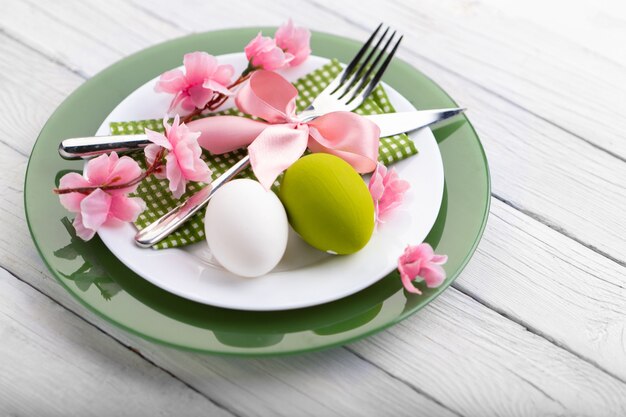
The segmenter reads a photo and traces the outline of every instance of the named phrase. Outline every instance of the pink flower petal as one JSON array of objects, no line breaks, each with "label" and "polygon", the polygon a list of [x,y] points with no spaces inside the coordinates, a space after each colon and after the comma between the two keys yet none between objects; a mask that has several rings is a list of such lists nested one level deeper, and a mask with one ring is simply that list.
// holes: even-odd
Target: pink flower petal
[{"label": "pink flower petal", "polygon": [[83,176],[74,172],[66,174],[60,179],[59,184],[59,188],[72,188],[87,187],[91,185]]},{"label": "pink flower petal", "polygon": [[203,85],[204,88],[208,90],[213,91],[229,96],[233,95],[233,92],[229,90],[226,86],[214,80],[208,79],[210,80],[205,81]]},{"label": "pink flower petal", "polygon": [[296,66],[298,65],[308,58],[311,52],[310,45],[310,31],[305,28],[296,28],[290,18],[287,22],[278,29],[275,35],[276,43],[281,49],[293,56],[289,63],[289,66]]},{"label": "pink flower petal", "polygon": [[281,68],[288,64],[294,57],[292,54],[284,52],[271,37],[263,37],[260,32],[245,48],[244,50],[248,59],[254,67],[261,68],[267,70],[273,70]]},{"label": "pink flower petal", "polygon": [[73,193],[63,194],[59,195],[60,202],[67,210],[73,213],[80,213],[80,205],[82,201],[86,196],[85,194],[75,192]]},{"label": "pink flower petal", "polygon": [[406,291],[416,294],[421,295],[422,293],[419,289],[415,287],[411,280],[408,276],[402,275],[401,277],[401,281]]},{"label": "pink flower petal", "polygon": [[[84,169],[83,175],[92,186],[99,186],[105,184],[109,175],[110,171],[110,156],[105,154],[104,154],[88,161]],[[114,151],[111,155],[111,158],[114,154],[117,160],[117,155]]]},{"label": "pink flower petal", "polygon": [[286,22],[278,28],[275,34],[275,38],[277,45],[284,49],[293,35],[294,31],[294,26],[293,22],[290,17],[287,22]]},{"label": "pink flower petal", "polygon": [[[63,194],[59,195],[60,203],[69,211],[75,213],[80,212],[80,204],[86,195],[78,192]],[[90,186],[89,182],[81,175],[77,173],[67,173],[60,179],[59,188],[73,188],[86,187]]]},{"label": "pink flower petal", "polygon": [[389,187],[393,194],[394,195],[402,194],[410,188],[410,184],[407,181],[399,179],[389,184]]},{"label": "pink flower petal", "polygon": [[161,75],[157,83],[154,88],[155,92],[162,92],[174,94],[182,90],[187,87],[187,83],[184,73],[179,69],[175,69],[166,72]]},{"label": "pink flower petal", "polygon": [[82,217],[80,213],[78,213],[75,218],[73,222],[73,226],[78,237],[85,241],[89,241],[95,235],[96,231],[92,229],[85,227]]},{"label": "pink flower petal", "polygon": [[412,280],[416,278],[419,274],[421,270],[422,260],[420,259],[415,260],[407,259],[399,259],[399,264],[398,268],[402,275],[409,277]]},{"label": "pink flower petal", "polygon": [[446,263],[448,259],[448,256],[446,255],[439,255],[435,254],[432,259],[431,262],[435,264],[442,265]]},{"label": "pink flower petal", "polygon": [[214,92],[213,90],[205,88],[202,84],[198,84],[189,88],[188,91],[189,97],[194,106],[199,109],[203,109],[213,96]]},{"label": "pink flower petal", "polygon": [[118,220],[126,222],[132,222],[136,221],[138,216],[146,208],[145,202],[139,197],[130,198],[124,195],[116,195],[112,198],[110,210],[110,214]]},{"label": "pink flower petal", "polygon": [[180,198],[185,191],[186,183],[175,155],[170,152],[166,157],[166,176],[169,181],[169,188],[175,198]]},{"label": "pink flower petal", "polygon": [[215,57],[205,52],[198,51],[184,55],[184,61],[185,73],[177,69],[163,73],[155,87],[155,91],[169,93],[174,95],[167,112],[171,112],[178,108],[188,112],[197,108],[202,109],[212,97],[215,90],[229,95],[227,87],[234,73],[234,68],[230,65],[219,65]]},{"label": "pink flower petal", "polygon": [[446,276],[445,271],[441,265],[447,261],[447,256],[443,255],[436,255],[430,245],[426,243],[413,246],[407,246],[404,252],[398,259],[398,267],[403,285],[409,292],[421,294],[422,293],[413,286],[412,281],[419,277],[423,278],[428,288],[435,288],[441,285],[445,280]]},{"label": "pink flower petal", "polygon": [[172,148],[168,140],[164,134],[145,128],[145,132],[149,141],[161,147],[163,147],[167,149],[172,149]]},{"label": "pink flower petal", "polygon": [[[206,163],[201,158],[202,150],[198,143],[201,132],[191,131],[187,125],[180,122],[180,117],[176,115],[171,126],[166,119],[162,120],[165,130],[165,137],[169,150],[165,156],[166,162],[164,172],[155,174],[156,178],[167,178],[169,182],[169,188],[175,198],[179,198],[185,192],[187,181],[200,181],[210,183],[211,179],[211,172]],[[147,160],[152,163],[158,151],[157,145],[148,145],[145,150]],[[159,137],[159,142],[163,139]]]},{"label": "pink flower petal", "polygon": [[[144,153],[146,158],[147,163],[151,165],[153,164],[155,160],[157,155],[162,148],[161,146],[154,144],[149,144],[151,145],[147,145],[144,149]],[[168,142],[168,146],[170,146],[169,144]]]},{"label": "pink flower petal", "polygon": [[[107,185],[115,185],[127,183],[139,177],[142,173],[141,168],[135,160],[127,156],[122,156],[113,167],[107,179]],[[114,194],[134,192],[138,185],[132,186],[117,190],[110,190],[110,193]]]},{"label": "pink flower petal", "polygon": [[186,172],[192,172],[194,168],[194,155],[189,143],[181,141],[177,145],[175,151],[176,156],[176,160],[182,172],[184,177],[187,177]]},{"label": "pink flower petal", "polygon": [[172,137],[176,132],[176,128],[179,124],[180,116],[176,114],[173,121],[172,125],[169,124],[167,116],[166,118],[165,116],[162,122],[165,130],[165,136],[167,137],[168,141],[172,142]]},{"label": "pink flower petal", "polygon": [[244,51],[249,62],[261,49],[263,45],[269,38],[262,37],[262,33],[260,31],[256,37],[251,40],[244,48]]},{"label": "pink flower petal", "polygon": [[82,222],[85,227],[92,230],[97,231],[100,226],[105,223],[108,217],[112,198],[108,193],[99,189],[97,189],[83,199],[81,203],[81,208]]},{"label": "pink flower petal", "polygon": [[420,274],[424,279],[428,288],[435,288],[441,285],[445,279],[446,276],[445,271],[442,266],[436,264],[430,263],[421,269]]},{"label": "pink flower petal", "polygon": [[186,96],[181,100],[180,105],[181,109],[187,112],[190,112],[196,109],[196,106],[193,101],[189,96]]},{"label": "pink flower petal", "polygon": [[381,199],[385,190],[382,177],[375,172],[372,176],[369,183],[369,190],[372,197],[375,202]]},{"label": "pink flower petal", "polygon": [[189,176],[189,180],[197,182],[210,183],[212,179],[212,172],[205,162],[197,159],[195,160],[193,176]]},{"label": "pink flower petal", "polygon": [[408,260],[409,258],[411,262],[415,262],[418,260],[425,262],[427,262],[431,260],[434,254],[432,247],[428,243],[423,243],[418,245],[412,246],[408,246],[405,252]]},{"label": "pink flower petal", "polygon": [[394,211],[400,205],[403,200],[403,196],[410,186],[408,182],[400,179],[394,169],[388,170],[383,164],[378,163],[369,183],[369,190],[375,205],[375,210],[377,222],[380,223],[389,217],[390,213]]},{"label": "pink flower petal", "polygon": [[[176,93],[167,111],[169,113],[171,112],[179,106],[184,107],[183,104],[184,102],[189,100],[189,98],[188,94],[184,91],[179,91],[181,92]],[[191,109],[189,110],[192,110],[196,107],[191,104]]]},{"label": "pink flower petal", "polygon": [[217,59],[213,56],[205,52],[192,52],[184,55],[183,63],[185,67],[186,77],[189,85],[193,85],[202,84],[215,70],[217,66]]},{"label": "pink flower petal", "polygon": [[229,64],[224,65],[219,65],[214,73],[211,78],[214,81],[224,86],[226,86],[232,83],[232,79],[235,72],[235,70],[233,66]]},{"label": "pink flower petal", "polygon": [[283,67],[294,57],[286,55],[280,48],[274,48],[263,52],[256,55],[252,60],[253,65],[264,69],[272,71]]}]

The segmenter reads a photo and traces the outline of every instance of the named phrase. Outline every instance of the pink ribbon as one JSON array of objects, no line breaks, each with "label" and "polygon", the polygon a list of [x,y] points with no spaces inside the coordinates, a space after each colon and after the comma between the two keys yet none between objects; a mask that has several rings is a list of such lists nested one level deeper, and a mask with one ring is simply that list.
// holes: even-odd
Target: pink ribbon
[{"label": "pink ribbon", "polygon": [[328,113],[309,122],[298,122],[296,118],[296,99],[298,95],[297,89],[281,76],[275,72],[260,70],[252,74],[248,83],[241,88],[236,97],[237,107],[243,112],[264,119],[265,122],[234,116],[217,116],[200,119],[189,123],[190,129],[202,132],[197,142],[204,148],[215,154],[222,154],[247,146],[252,168],[259,182],[269,189],[279,174],[296,161],[305,151],[307,147],[313,152],[321,152],[333,154],[345,160],[359,173],[366,173],[375,170],[377,162],[380,130],[376,124],[357,114],[343,111]]}]

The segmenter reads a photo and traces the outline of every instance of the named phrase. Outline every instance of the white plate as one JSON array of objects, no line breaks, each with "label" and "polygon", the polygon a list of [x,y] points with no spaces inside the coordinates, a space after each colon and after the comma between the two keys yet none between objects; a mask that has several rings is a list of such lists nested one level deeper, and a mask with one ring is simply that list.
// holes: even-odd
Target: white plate
[{"label": "white plate", "polygon": [[[181,248],[161,250],[141,249],[134,244],[135,227],[131,224],[102,228],[98,234],[111,252],[132,270],[152,283],[172,293],[198,302],[226,308],[245,310],[283,310],[306,307],[332,301],[350,295],[371,285],[396,268],[397,259],[407,244],[421,243],[436,220],[442,199],[444,182],[444,170],[438,146],[430,129],[422,129],[409,135],[419,150],[419,154],[394,165],[400,176],[411,184],[404,203],[388,221],[378,227],[368,244],[358,253],[347,256],[333,256],[313,249],[292,232],[286,254],[275,270],[265,276],[254,278],[242,278],[225,271],[212,258],[205,242]],[[154,93],[155,78],[134,91],[111,112],[97,131],[97,135],[109,134],[109,122],[162,118],[172,96]],[[312,56],[299,67],[280,72],[289,80],[294,80],[327,63],[327,58]],[[397,111],[409,111],[415,109],[407,100],[389,86],[384,85],[390,100]],[[231,63],[238,74],[246,65],[245,56],[241,53],[218,56],[220,63]]]}]

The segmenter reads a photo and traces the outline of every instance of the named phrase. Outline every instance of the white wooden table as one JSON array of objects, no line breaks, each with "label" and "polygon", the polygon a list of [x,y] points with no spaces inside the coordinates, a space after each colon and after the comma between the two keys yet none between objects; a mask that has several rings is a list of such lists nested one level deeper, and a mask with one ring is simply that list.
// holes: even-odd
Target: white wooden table
[{"label": "white wooden table", "polygon": [[[0,16],[0,267],[0,415],[201,415],[234,416],[283,415],[539,416],[547,415],[625,416],[626,410],[626,12],[621,1],[469,0],[397,0],[392,2],[311,0],[188,2],[126,0],[45,2],[32,0],[3,0]],[[80,84],[106,66],[142,48],[193,32],[240,26],[278,25],[292,15],[298,24],[362,40],[381,19],[395,26],[407,36],[398,55],[426,73],[466,107],[488,153],[493,183],[491,217],[481,245],[468,267],[450,289],[421,312],[385,332],[345,347],[313,354],[274,359],[246,360],[191,354],[159,346],[128,335],[88,312],[55,282],[36,253],[25,223],[22,186],[28,157],[38,132],[56,107]]]}]

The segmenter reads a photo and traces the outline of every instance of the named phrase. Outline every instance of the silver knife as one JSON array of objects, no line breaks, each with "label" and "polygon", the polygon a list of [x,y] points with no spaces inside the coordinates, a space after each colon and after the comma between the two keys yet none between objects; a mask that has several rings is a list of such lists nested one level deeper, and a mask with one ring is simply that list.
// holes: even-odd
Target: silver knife
[{"label": "silver knife", "polygon": [[[127,152],[141,149],[150,143],[144,133],[135,135],[125,135],[103,136],[73,138],[64,140],[59,144],[59,154],[65,159],[78,159],[91,157],[114,151],[119,152]],[[462,108],[451,108],[447,109],[425,110],[364,116],[378,125],[381,131],[380,137],[384,137],[411,131],[449,118],[464,111]]]},{"label": "silver knife", "polygon": [[[249,156],[245,156],[209,185],[199,191],[157,220],[138,232],[135,237],[136,245],[143,247],[150,247],[159,242],[177,229],[204,206],[208,203],[216,191],[223,185],[235,177],[249,165]],[[460,108],[450,109],[417,111],[365,116],[374,122],[381,128],[381,137],[390,136],[428,126],[461,113],[466,109]]]}]

